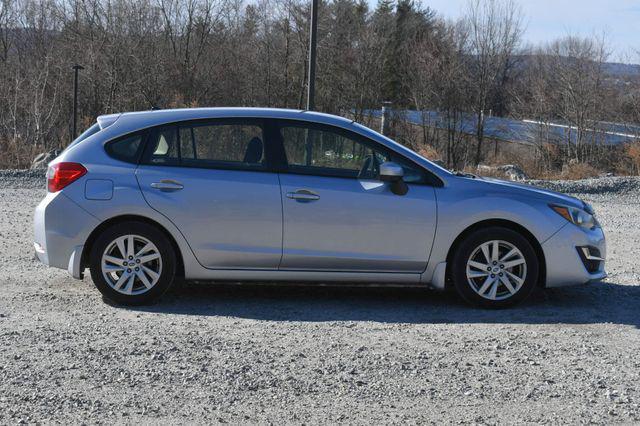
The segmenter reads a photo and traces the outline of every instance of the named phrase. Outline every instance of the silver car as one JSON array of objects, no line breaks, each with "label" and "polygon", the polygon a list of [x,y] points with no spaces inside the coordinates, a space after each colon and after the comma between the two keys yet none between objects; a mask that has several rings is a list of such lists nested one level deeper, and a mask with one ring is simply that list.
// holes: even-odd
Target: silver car
[{"label": "silver car", "polygon": [[241,108],[204,108],[125,113],[102,116],[48,166],[48,193],[35,211],[35,253],[45,265],[67,269],[70,275],[81,280],[87,267],[96,286],[106,298],[121,304],[142,304],[157,300],[178,276],[188,280],[280,281],[386,283],[429,286],[439,291],[452,286],[466,302],[486,307],[505,307],[525,299],[535,288],[582,284],[604,278],[605,237],[591,207],[578,199],[529,186],[449,172],[390,139],[348,119],[309,111]]}]

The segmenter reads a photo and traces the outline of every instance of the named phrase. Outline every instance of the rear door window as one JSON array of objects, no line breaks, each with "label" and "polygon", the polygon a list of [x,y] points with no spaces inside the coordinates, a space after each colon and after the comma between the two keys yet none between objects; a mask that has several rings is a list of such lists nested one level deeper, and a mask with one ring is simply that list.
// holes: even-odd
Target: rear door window
[{"label": "rear door window", "polygon": [[247,168],[264,167],[265,163],[263,130],[260,126],[252,124],[231,124],[216,123],[194,126],[187,128],[181,127],[181,145],[187,148],[182,157],[183,164],[189,165],[220,166]]},{"label": "rear door window", "polygon": [[176,165],[179,163],[179,153],[177,129],[174,125],[169,127],[159,128],[152,131],[150,136],[147,150],[146,161],[151,164]]},{"label": "rear door window", "polygon": [[193,167],[261,170],[266,168],[266,158],[263,126],[257,121],[249,120],[243,121],[235,120],[218,120],[205,122],[183,123],[156,129],[152,131],[143,161],[147,164],[179,165]]}]

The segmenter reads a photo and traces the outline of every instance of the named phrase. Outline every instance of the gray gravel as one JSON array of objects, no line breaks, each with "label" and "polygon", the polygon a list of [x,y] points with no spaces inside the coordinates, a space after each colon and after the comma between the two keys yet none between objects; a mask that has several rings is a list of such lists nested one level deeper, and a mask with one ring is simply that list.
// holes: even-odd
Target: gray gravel
[{"label": "gray gravel", "polygon": [[0,410],[0,424],[33,423],[359,423],[441,422],[448,423],[640,423],[640,234],[637,222],[640,209],[640,180],[633,178],[610,178],[570,183],[543,183],[550,187],[575,193],[594,205],[609,239],[609,278],[605,283],[575,288],[540,291],[519,308],[501,311],[483,311],[469,308],[450,295],[414,289],[384,289],[207,285],[185,284],[171,292],[159,305],[140,310],[105,305],[89,279],[74,281],[63,271],[48,269],[32,260],[31,213],[45,191],[42,173],[0,171]]},{"label": "gray gravel", "polygon": [[46,188],[46,170],[0,170],[0,188],[5,189],[12,189],[16,188],[25,189],[41,189]]},{"label": "gray gravel", "polygon": [[554,181],[532,180],[527,183],[544,187],[556,191],[568,193],[572,193],[584,196],[586,194],[594,195],[617,194],[628,195],[632,197],[637,197],[640,192],[640,179],[637,177],[601,177],[574,181]]}]

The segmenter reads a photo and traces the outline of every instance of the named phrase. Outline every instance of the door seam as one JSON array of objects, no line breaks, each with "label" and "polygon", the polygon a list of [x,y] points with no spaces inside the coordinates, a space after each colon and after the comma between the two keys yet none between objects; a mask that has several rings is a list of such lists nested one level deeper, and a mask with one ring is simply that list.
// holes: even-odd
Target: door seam
[{"label": "door seam", "polygon": [[279,186],[279,191],[281,203],[281,256],[277,266],[275,270],[280,270],[282,264],[284,253],[284,234],[285,230],[284,209],[283,190],[279,171],[277,174]]}]

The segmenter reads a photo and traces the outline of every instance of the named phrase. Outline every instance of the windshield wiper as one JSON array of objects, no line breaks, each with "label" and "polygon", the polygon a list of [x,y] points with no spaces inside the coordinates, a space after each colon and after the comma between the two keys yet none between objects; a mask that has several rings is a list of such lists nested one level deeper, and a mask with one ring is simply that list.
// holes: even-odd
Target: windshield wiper
[{"label": "windshield wiper", "polygon": [[457,176],[470,178],[475,179],[477,178],[477,176],[473,174],[460,171],[454,171],[454,175]]}]

